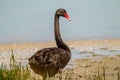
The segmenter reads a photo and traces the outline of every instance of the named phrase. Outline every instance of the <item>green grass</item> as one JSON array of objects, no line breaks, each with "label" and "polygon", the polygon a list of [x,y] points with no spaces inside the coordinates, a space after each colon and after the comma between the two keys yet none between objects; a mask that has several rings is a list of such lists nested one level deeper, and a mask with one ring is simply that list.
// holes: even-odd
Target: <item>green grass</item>
[{"label": "green grass", "polygon": [[26,67],[22,67],[19,65],[13,65],[15,66],[9,69],[5,67],[7,66],[2,66],[0,69],[0,80],[28,80],[26,79],[30,78],[30,72],[27,66]]},{"label": "green grass", "polygon": [[[32,76],[31,71],[28,67],[26,64],[26,66],[22,66],[21,63],[16,62],[15,58],[13,54],[13,50],[12,49],[12,54],[10,58],[10,62],[9,67],[3,64],[1,64],[0,69],[0,80],[39,80],[41,79],[36,79],[36,78]],[[64,76],[63,80],[107,80],[106,77],[106,68],[104,67],[100,68],[98,68],[97,72],[96,70],[97,73],[93,75],[94,74],[84,75],[84,79],[78,78],[79,77],[74,77],[70,76],[68,72],[64,73],[63,76]],[[120,68],[119,68],[116,75],[117,78],[115,79],[120,80]],[[59,80],[59,78],[58,77],[55,77],[51,78],[46,79],[48,80]]]},{"label": "green grass", "polygon": [[21,63],[17,63],[15,60],[13,53],[13,52],[12,50],[12,54],[10,58],[10,66],[7,66],[3,64],[0,66],[0,80],[33,80],[32,76],[31,78],[30,70],[29,70],[27,65],[25,66],[21,66]]}]

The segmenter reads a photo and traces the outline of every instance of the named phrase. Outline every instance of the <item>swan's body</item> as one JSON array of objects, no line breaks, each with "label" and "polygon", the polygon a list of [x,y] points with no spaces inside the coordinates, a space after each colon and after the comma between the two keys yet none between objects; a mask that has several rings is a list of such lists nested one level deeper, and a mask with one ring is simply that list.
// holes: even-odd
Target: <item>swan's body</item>
[{"label": "swan's body", "polygon": [[43,75],[43,80],[47,80],[46,79],[47,76],[51,77],[53,76],[62,69],[64,68],[69,61],[71,57],[71,53],[69,48],[63,41],[60,35],[59,24],[59,16],[62,16],[70,20],[69,16],[68,15],[64,9],[58,9],[55,14],[54,29],[55,34],[55,38],[57,46],[58,47],[49,48],[45,48],[36,52],[30,59],[29,57],[29,63],[32,70],[36,73],[41,75],[42,77]]}]

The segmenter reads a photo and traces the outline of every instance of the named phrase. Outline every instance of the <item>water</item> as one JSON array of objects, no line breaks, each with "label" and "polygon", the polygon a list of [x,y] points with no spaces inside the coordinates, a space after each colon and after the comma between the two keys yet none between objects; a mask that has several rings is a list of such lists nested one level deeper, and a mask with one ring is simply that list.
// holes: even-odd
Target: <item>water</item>
[{"label": "water", "polygon": [[[96,47],[98,48],[94,47],[90,48],[91,47],[85,48],[80,48],[79,50],[74,48],[71,49],[72,56],[71,61],[72,62],[77,59],[92,58],[99,58],[105,56],[111,56],[120,55],[120,47],[114,48],[115,47],[111,48],[107,47],[106,46],[104,47],[100,48],[102,47]],[[15,61],[16,60],[18,62],[20,62],[24,65],[28,64],[28,58],[29,58],[38,50],[40,49],[36,48],[31,49],[27,48],[23,50],[15,49],[17,50],[14,50]],[[9,65],[11,53],[11,51],[0,51],[0,64],[3,64],[1,63]]]}]

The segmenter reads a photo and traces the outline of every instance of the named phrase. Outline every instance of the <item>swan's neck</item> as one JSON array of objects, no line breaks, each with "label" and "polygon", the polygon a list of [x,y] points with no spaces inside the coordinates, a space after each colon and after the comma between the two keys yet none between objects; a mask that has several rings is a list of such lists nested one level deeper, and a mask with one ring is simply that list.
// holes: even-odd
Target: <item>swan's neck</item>
[{"label": "swan's neck", "polygon": [[56,43],[59,49],[60,48],[61,48],[65,50],[70,52],[70,49],[69,48],[63,41],[60,34],[59,23],[59,16],[55,14],[55,18],[54,21],[55,19],[54,24],[54,31]]}]

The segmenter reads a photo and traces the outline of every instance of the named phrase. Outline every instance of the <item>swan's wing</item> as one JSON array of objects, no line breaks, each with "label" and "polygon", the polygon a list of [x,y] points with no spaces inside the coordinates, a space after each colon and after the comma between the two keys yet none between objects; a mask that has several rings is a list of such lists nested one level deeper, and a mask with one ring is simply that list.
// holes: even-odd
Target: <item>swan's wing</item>
[{"label": "swan's wing", "polygon": [[51,67],[58,67],[56,66],[63,68],[68,62],[70,60],[71,56],[69,52],[59,48],[46,48],[41,50],[40,50],[35,53],[30,59],[29,57],[29,64],[33,64],[40,67],[45,67],[43,68],[48,67],[46,68]]}]

